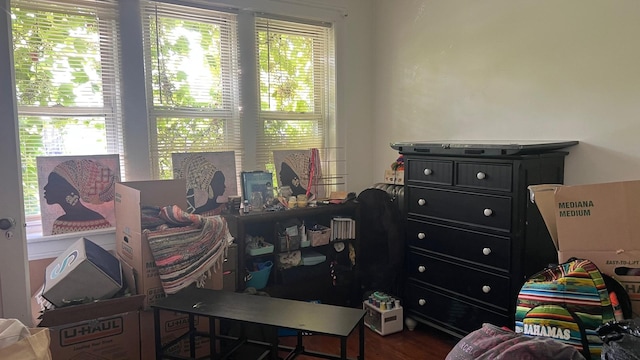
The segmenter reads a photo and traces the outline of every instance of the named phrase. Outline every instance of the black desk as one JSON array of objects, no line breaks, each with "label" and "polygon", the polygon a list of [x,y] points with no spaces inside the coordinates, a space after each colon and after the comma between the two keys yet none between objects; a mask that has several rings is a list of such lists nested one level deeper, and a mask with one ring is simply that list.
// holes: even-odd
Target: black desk
[{"label": "black desk", "polygon": [[[158,301],[152,306],[154,310],[156,359],[182,359],[178,357],[163,354],[163,350],[172,345],[178,340],[188,336],[190,343],[190,359],[195,359],[195,336],[210,337],[210,350],[211,358],[223,358],[229,354],[219,355],[216,346],[216,338],[229,338],[215,333],[215,319],[228,320],[297,330],[297,344],[294,348],[273,344],[264,344],[267,350],[261,358],[270,353],[272,358],[277,359],[278,350],[291,350],[285,359],[293,359],[301,354],[329,359],[347,359],[347,338],[358,325],[359,329],[359,351],[358,360],[364,360],[364,309],[358,309],[246,294],[217,290],[203,289],[190,287]],[[189,331],[180,338],[163,345],[160,338],[160,322],[159,315],[161,310],[166,310],[189,314]],[[302,332],[309,332],[340,337],[341,352],[338,356],[306,350],[302,343]],[[196,332],[194,320],[196,316],[209,317],[209,333]],[[236,349],[243,343],[252,341],[245,339],[234,339],[238,341]]]}]

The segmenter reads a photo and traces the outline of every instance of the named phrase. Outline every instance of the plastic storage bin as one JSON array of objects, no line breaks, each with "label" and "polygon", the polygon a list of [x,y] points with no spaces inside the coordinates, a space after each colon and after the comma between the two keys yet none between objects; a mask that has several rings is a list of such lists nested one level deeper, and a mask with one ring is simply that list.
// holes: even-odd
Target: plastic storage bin
[{"label": "plastic storage bin", "polygon": [[248,280],[246,282],[246,287],[253,287],[256,289],[263,289],[267,285],[271,270],[273,266],[273,261],[265,261],[267,262],[259,263],[258,266],[259,270],[255,271],[249,272]]}]

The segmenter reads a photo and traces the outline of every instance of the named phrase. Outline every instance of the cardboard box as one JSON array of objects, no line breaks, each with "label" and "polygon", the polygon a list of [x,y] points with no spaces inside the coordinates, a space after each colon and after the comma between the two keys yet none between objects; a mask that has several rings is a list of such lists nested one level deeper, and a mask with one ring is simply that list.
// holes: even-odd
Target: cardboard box
[{"label": "cardboard box", "polygon": [[128,282],[137,293],[146,295],[145,302],[145,309],[158,299],[164,297],[164,293],[155,262],[142,228],[142,206],[153,206],[160,207],[172,205],[177,205],[182,209],[187,209],[186,194],[186,184],[184,179],[170,180],[143,181],[116,183],[115,192],[116,244],[116,252],[122,263],[123,271]]},{"label": "cardboard box", "polygon": [[[166,311],[160,311],[160,318],[161,340],[164,345],[176,339],[184,334],[188,331],[188,315]],[[153,311],[142,311],[140,315],[141,343],[141,359],[156,359],[155,346],[154,319]],[[168,354],[188,357],[190,349],[188,336],[164,351]],[[202,358],[209,355],[209,338],[197,336],[196,339],[196,358]],[[209,332],[209,322],[208,318],[195,316],[196,330],[207,333]]]},{"label": "cardboard box", "polygon": [[[172,205],[176,205],[183,209],[187,209],[186,194],[186,184],[184,179],[145,181],[117,183],[115,190],[116,242],[116,253],[122,264],[123,274],[133,293],[145,295],[144,309],[149,309],[150,305],[165,295],[152,252],[142,228],[142,206],[149,206],[162,207]],[[211,276],[205,283],[204,287],[212,289],[222,289],[223,271],[212,271]]]},{"label": "cardboard box", "polygon": [[120,261],[110,253],[88,239],[83,237],[78,240],[68,248],[50,264],[46,267],[43,296],[57,307],[61,307],[73,301],[80,300],[98,300],[110,298],[123,288],[123,277]]},{"label": "cardboard box", "polygon": [[72,359],[92,359],[119,360],[140,359],[140,338],[139,311],[142,307],[143,295],[109,299],[86,304],[71,306],[44,311],[41,305],[47,302],[41,296],[42,287],[32,298],[32,309],[34,318],[42,317],[35,322],[33,326],[48,327],[51,335],[50,348],[53,360]]},{"label": "cardboard box", "polygon": [[634,314],[640,314],[640,181],[617,182],[570,186],[554,185],[537,185],[529,187],[532,201],[538,206],[557,249],[559,262],[563,262],[572,257],[588,259],[595,263],[602,272],[619,280],[626,288],[631,298]]}]

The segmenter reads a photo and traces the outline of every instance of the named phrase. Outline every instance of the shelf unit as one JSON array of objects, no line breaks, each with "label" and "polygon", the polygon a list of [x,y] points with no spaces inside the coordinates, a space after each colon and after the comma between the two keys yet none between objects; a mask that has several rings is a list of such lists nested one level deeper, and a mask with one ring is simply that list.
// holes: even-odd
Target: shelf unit
[{"label": "shelf unit", "polygon": [[[274,212],[265,211],[225,215],[232,235],[238,245],[238,266],[237,275],[238,291],[243,291],[245,287],[245,281],[246,269],[250,269],[253,262],[273,261],[274,265],[271,271],[267,285],[263,290],[271,296],[299,300],[319,300],[323,303],[329,303],[337,305],[350,305],[348,289],[343,289],[333,284],[331,276],[331,261],[335,254],[334,242],[321,246],[301,248],[302,252],[311,250],[325,255],[327,260],[316,265],[301,265],[286,269],[279,269],[276,260],[277,254],[287,250],[280,247],[277,231],[278,225],[296,219],[304,223],[307,228],[317,224],[330,227],[334,217],[355,218],[357,205],[354,201],[343,204],[335,204],[313,207],[297,208]],[[248,235],[263,237],[265,241],[274,245],[274,252],[255,256],[247,254],[245,248],[245,240]],[[346,239],[345,243],[357,241],[354,239]],[[347,246],[343,251],[349,251]]]}]

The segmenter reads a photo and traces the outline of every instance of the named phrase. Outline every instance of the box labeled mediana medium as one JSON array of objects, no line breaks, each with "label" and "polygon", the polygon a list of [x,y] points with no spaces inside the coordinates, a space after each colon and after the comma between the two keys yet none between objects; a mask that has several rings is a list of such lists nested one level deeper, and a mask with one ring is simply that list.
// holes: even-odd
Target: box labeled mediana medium
[{"label": "box labeled mediana medium", "polygon": [[62,254],[46,267],[44,288],[42,296],[56,307],[60,307],[74,303],[79,303],[110,298],[123,288],[122,268],[119,260],[107,251],[87,238],[82,237],[73,244]]},{"label": "box labeled mediana medium", "polygon": [[640,217],[640,181],[629,181],[576,185],[562,185],[550,184],[534,185],[529,187],[531,199],[537,206],[546,224],[558,253],[558,260],[561,264],[573,257],[587,259],[595,263],[600,271],[620,281],[627,291],[632,301],[632,306],[635,316],[640,315],[640,227],[637,222]]}]

